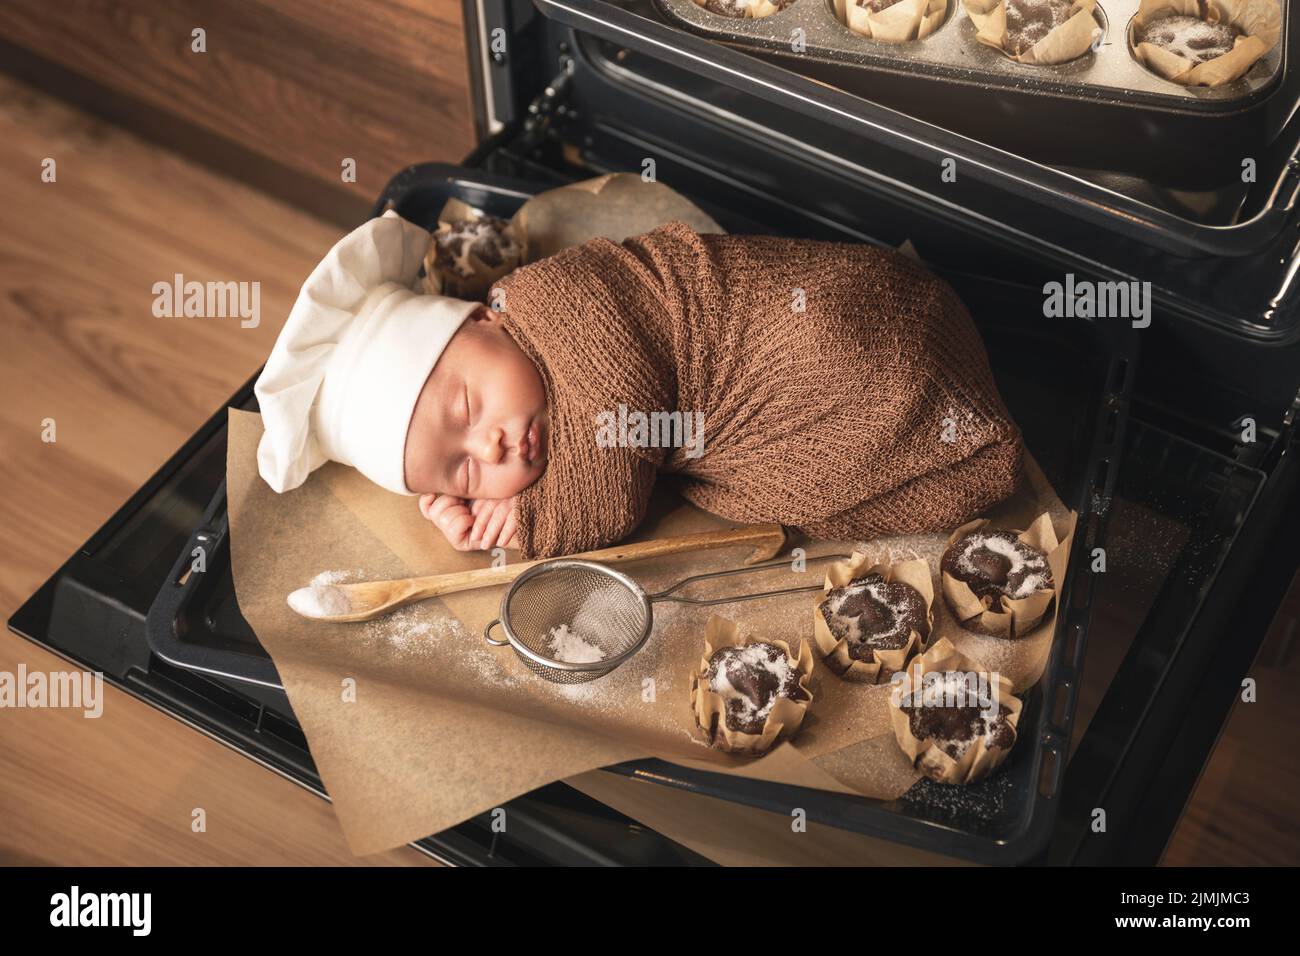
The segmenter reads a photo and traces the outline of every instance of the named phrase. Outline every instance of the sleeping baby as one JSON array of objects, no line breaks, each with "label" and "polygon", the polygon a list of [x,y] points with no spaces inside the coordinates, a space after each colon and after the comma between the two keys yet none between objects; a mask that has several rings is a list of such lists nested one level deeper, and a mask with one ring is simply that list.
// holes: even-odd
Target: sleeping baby
[{"label": "sleeping baby", "polygon": [[779,522],[817,538],[858,539],[955,527],[1013,492],[1021,463],[1021,436],[1000,400],[974,323],[950,287],[904,254],[875,246],[767,237],[702,234],[677,221],[621,243],[597,238],[516,270],[493,286],[487,306],[411,292],[430,234],[389,212],[342,240],[308,280],[256,387],[266,430],[259,448],[259,471],[277,492],[291,489],[326,459],[353,465],[386,489],[418,497],[421,511],[457,549],[516,548],[527,558],[573,553],[617,542],[638,527],[659,479],[705,510],[737,522]]}]

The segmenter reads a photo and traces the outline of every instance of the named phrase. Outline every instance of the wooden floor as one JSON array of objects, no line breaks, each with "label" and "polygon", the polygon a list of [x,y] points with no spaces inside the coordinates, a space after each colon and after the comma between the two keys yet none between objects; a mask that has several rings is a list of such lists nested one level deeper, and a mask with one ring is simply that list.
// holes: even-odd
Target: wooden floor
[{"label": "wooden floor", "polygon": [[[263,361],[303,278],[338,235],[336,229],[113,129],[0,76],[0,200],[5,226],[0,238],[0,612],[5,620]],[[123,693],[106,688],[105,712],[98,720],[59,710],[0,710],[0,864],[353,864],[329,804]],[[261,326],[247,330],[228,320],[159,319],[152,316],[152,285],[179,272],[190,278],[261,282]],[[61,669],[64,663],[5,630],[0,636],[0,671]],[[402,849],[363,862],[420,865],[423,855]],[[56,158],[57,182],[41,182],[42,160]],[[55,419],[56,443],[41,442],[42,419]],[[192,811],[206,811],[206,833],[191,833]]]},{"label": "wooden floor", "polygon": [[[303,277],[338,235],[338,229],[158,149],[0,76],[0,207],[6,211],[0,249],[0,610],[5,619],[263,362]],[[0,864],[353,864],[328,804],[127,695],[109,689],[103,717],[92,721],[62,710],[0,710]],[[1300,758],[1271,746],[1272,727],[1296,727],[1300,658],[1278,633],[1260,666],[1260,704],[1239,705],[1165,859],[1170,863],[1300,862],[1296,801],[1300,786]],[[254,330],[224,320],[158,319],[151,315],[152,285],[180,271],[188,278],[261,282],[262,323]],[[62,662],[5,631],[0,634],[0,671],[60,669]],[[403,865],[427,862],[416,852],[404,849],[360,862]],[[57,159],[57,183],[41,182],[42,160]],[[42,420],[56,420],[57,442],[41,442]],[[192,811],[206,811],[207,832],[191,833]]]}]

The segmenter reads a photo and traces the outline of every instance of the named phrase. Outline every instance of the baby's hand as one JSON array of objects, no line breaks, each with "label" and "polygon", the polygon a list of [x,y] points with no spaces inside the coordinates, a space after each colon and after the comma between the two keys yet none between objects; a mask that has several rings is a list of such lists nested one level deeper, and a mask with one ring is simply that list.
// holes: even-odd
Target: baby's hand
[{"label": "baby's hand", "polygon": [[496,547],[514,548],[516,524],[513,512],[514,498],[502,500],[480,499],[471,501],[451,495],[423,495],[419,500],[420,511],[441,530],[452,546],[458,550],[486,550]]},{"label": "baby's hand", "polygon": [[476,499],[471,503],[470,510],[474,517],[474,524],[470,536],[471,546],[487,550],[497,547],[512,549],[516,547],[516,519],[514,510],[515,500],[513,496],[507,499]]}]

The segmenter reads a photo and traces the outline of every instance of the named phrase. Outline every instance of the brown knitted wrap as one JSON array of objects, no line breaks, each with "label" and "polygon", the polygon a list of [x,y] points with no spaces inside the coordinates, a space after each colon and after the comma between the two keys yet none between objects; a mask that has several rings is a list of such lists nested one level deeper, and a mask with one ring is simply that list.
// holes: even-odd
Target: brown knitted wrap
[{"label": "brown knitted wrap", "polygon": [[[678,221],[619,244],[599,238],[517,270],[497,284],[507,328],[543,372],[552,428],[547,471],[517,499],[518,538],[523,557],[549,556],[600,547],[625,537],[642,520],[657,472],[672,473],[684,497],[706,510],[737,522],[780,522],[821,538],[858,539],[955,527],[1013,491],[1020,467],[1021,439],[994,386],[983,345],[965,308],[949,286],[903,254],[872,246],[753,236],[700,235]],[[691,459],[680,449],[598,447],[597,415],[616,411],[621,402],[631,410],[704,412],[704,455]],[[796,311],[797,290],[802,290],[803,311]]]}]

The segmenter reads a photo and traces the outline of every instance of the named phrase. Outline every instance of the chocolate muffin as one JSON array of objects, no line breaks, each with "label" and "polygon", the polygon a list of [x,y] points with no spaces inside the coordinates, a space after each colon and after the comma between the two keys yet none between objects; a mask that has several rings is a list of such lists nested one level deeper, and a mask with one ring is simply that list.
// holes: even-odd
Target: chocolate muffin
[{"label": "chocolate muffin", "polygon": [[[736,18],[743,18],[750,14],[750,8],[755,5],[755,0],[697,0],[700,6],[716,14]],[[776,7],[778,12],[790,5],[795,0],[768,0]]]},{"label": "chocolate muffin", "polygon": [[1054,586],[1052,574],[1043,552],[1022,542],[1015,533],[1008,531],[977,530],[964,535],[951,545],[942,557],[941,570],[957,580],[964,582],[978,598],[992,598],[994,608],[1000,606],[1002,598],[1018,600]]},{"label": "chocolate muffin", "polygon": [[1238,37],[1243,35],[1243,31],[1228,23],[1211,23],[1198,17],[1170,14],[1153,20],[1135,31],[1136,43],[1149,43],[1196,63],[1202,63],[1226,54],[1232,50]]},{"label": "chocolate muffin", "polygon": [[839,640],[845,640],[849,656],[855,660],[872,662],[874,650],[890,650],[903,648],[913,630],[924,636],[928,628],[925,599],[914,587],[902,582],[887,582],[880,574],[872,573],[843,587],[830,590],[819,607],[832,636]]},{"label": "chocolate muffin", "polygon": [[1005,0],[1006,26],[1003,42],[1003,49],[1013,56],[1019,56],[1030,49],[1053,29],[1065,23],[1070,17],[1072,0]]},{"label": "chocolate muffin", "polygon": [[474,269],[469,260],[471,253],[486,266],[495,269],[502,267],[513,268],[522,259],[522,249],[516,240],[505,232],[507,221],[495,217],[486,216],[473,220],[460,220],[449,224],[451,228],[435,232],[435,268],[445,274],[467,278],[474,275]]},{"label": "chocolate muffin", "polygon": [[725,720],[729,730],[751,734],[760,734],[776,701],[783,698],[795,701],[809,700],[808,696],[799,683],[799,672],[782,649],[772,644],[759,642],[741,646],[728,646],[713,652],[704,676],[710,689],[725,701]]},{"label": "chocolate muffin", "polygon": [[1015,729],[1009,721],[1011,711],[1005,704],[999,703],[997,717],[987,718],[973,692],[968,673],[958,670],[925,674],[926,690],[922,700],[903,704],[901,708],[908,716],[909,730],[918,740],[933,740],[935,745],[954,760],[960,760],[979,738],[983,738],[986,747],[993,749],[1009,749],[1016,740]]}]

